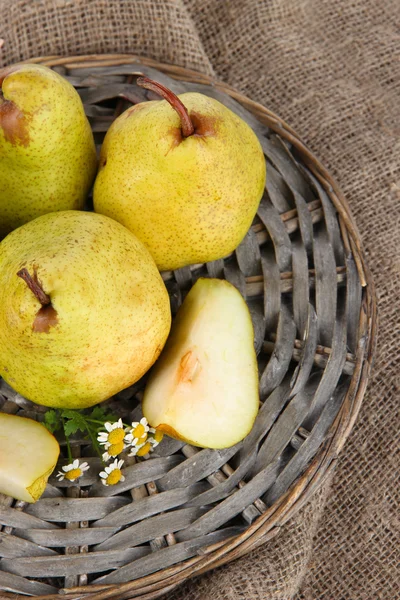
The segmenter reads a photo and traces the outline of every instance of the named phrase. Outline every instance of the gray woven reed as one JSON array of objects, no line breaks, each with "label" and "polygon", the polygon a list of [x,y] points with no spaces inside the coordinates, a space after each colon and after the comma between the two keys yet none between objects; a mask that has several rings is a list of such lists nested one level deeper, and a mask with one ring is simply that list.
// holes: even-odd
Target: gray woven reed
[{"label": "gray woven reed", "polygon": [[[84,458],[93,467],[76,484],[51,478],[42,499],[32,506],[0,495],[0,582],[1,598],[17,598],[18,593],[58,599],[60,590],[69,600],[83,598],[94,600],[159,597],[187,578],[236,558],[276,535],[280,526],[298,510],[329,474],[358,414],[370,371],[376,327],[376,311],[373,287],[347,203],[330,176],[297,136],[279,117],[224,85],[195,72],[127,55],[37,59],[67,77],[80,93],[99,145],[112,121],[129,105],[122,97],[127,96],[139,103],[153,96],[135,85],[136,76],[143,73],[169,86],[174,92],[197,91],[213,96],[239,114],[257,132],[267,161],[267,188],[254,222],[241,246],[227,259],[163,273],[174,315],[197,277],[224,277],[238,288],[248,303],[253,319],[259,366],[261,408],[252,432],[242,443],[225,450],[201,450],[166,437],[149,460],[129,459],[124,484],[106,488],[97,482],[101,466],[87,442],[77,437],[73,443],[73,455]],[[40,419],[45,409],[31,404],[1,381],[0,410]],[[126,420],[139,418],[143,380],[109,402]]]}]

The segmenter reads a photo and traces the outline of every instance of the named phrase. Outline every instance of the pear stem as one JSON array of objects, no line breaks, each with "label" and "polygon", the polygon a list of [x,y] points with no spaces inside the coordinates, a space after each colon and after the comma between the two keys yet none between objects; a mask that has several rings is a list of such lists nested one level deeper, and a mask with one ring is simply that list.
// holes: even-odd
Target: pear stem
[{"label": "pear stem", "polygon": [[46,294],[38,281],[36,271],[34,273],[34,277],[31,276],[26,268],[24,268],[18,271],[17,276],[21,277],[25,282],[29,288],[33,293],[39,302],[44,306],[50,305],[51,303],[50,297]]},{"label": "pear stem", "polygon": [[146,77],[139,77],[137,80],[137,85],[148,90],[152,91],[161,96],[166,100],[167,100],[172,107],[179,115],[181,122],[182,135],[186,138],[192,135],[195,131],[194,126],[186,108],[179,98],[170,90],[161,84]]}]

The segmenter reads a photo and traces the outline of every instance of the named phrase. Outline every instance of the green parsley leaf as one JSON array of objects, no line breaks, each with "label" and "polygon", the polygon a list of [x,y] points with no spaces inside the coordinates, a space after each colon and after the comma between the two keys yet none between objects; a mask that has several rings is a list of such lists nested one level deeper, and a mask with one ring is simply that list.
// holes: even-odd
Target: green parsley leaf
[{"label": "green parsley leaf", "polygon": [[53,433],[59,429],[61,425],[59,413],[58,411],[52,409],[47,411],[46,412],[44,416],[44,425],[48,430],[51,433]]},{"label": "green parsley leaf", "polygon": [[87,429],[86,421],[84,416],[80,412],[69,409],[64,409],[61,413],[62,418],[65,419],[64,428],[64,432],[67,437],[75,433],[79,430],[84,433],[86,433]]}]

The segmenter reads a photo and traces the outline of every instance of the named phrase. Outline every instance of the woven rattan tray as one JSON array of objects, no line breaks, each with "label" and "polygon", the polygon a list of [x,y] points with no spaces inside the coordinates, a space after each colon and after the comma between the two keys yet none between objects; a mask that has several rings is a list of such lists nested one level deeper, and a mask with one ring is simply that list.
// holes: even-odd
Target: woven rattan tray
[{"label": "woven rattan tray", "polygon": [[[114,118],[129,105],[122,97],[127,94],[139,103],[153,96],[134,84],[139,72],[168,85],[174,92],[199,91],[217,98],[244,118],[260,138],[267,162],[267,188],[256,218],[243,243],[234,254],[222,260],[163,273],[174,315],[191,285],[201,276],[226,278],[238,288],[246,300],[252,314],[259,365],[261,410],[251,433],[244,442],[225,450],[201,450],[165,437],[149,460],[132,460],[125,470],[125,482],[111,488],[99,485],[95,476],[101,465],[86,441],[75,438],[73,445],[74,456],[84,456],[93,468],[80,479],[80,485],[51,478],[43,498],[32,506],[0,495],[0,598],[17,598],[21,593],[47,599],[59,597],[96,600],[157,597],[169,591],[185,579],[236,558],[268,540],[303,505],[331,471],[358,414],[370,371],[376,328],[376,310],[373,286],[347,202],[328,173],[289,126],[268,110],[226,86],[196,72],[128,55],[36,59],[64,74],[79,91],[99,145]],[[0,410],[41,419],[43,409],[29,402],[0,381]],[[114,410],[131,419],[139,417],[143,380],[110,401]]]}]

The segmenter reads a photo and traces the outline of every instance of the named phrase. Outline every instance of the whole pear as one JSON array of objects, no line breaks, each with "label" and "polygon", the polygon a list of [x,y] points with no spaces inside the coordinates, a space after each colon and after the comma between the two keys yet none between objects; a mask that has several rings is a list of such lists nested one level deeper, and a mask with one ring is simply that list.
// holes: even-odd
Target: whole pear
[{"label": "whole pear", "polygon": [[57,73],[44,66],[32,64],[21,64],[0,70],[0,238],[21,225],[45,213],[82,208],[95,176],[97,163],[94,139],[79,96],[71,84]]},{"label": "whole pear", "polygon": [[169,296],[152,257],[142,243],[123,226],[107,217],[88,212],[66,211],[44,215],[10,233],[0,244],[0,375],[21,395],[41,405],[76,409],[91,406],[106,399],[137,381],[149,368],[161,352],[169,332],[171,320]]},{"label": "whole pear", "polygon": [[48,479],[56,465],[60,451],[59,444],[53,435],[41,424],[33,420],[15,415],[0,413],[0,492],[17,499],[31,503],[36,502],[44,491]]},{"label": "whole pear", "polygon": [[255,215],[265,187],[266,167],[262,149],[254,132],[243,120],[218,101],[199,93],[187,93],[177,96],[160,84],[144,78],[137,83],[162,95],[166,100],[145,102],[132,107],[117,118],[108,131],[101,150],[99,169],[94,188],[94,211],[110,216],[125,225],[147,246],[160,270],[175,269],[189,264],[206,262],[226,256],[240,244],[250,226]]},{"label": "whole pear", "polygon": [[163,353],[153,369],[145,389],[143,401],[143,413],[153,427],[176,438],[197,446],[213,448],[224,448],[234,445],[245,437],[251,429],[258,411],[259,404],[257,359],[254,347],[254,335],[251,317],[247,306],[238,290],[227,281],[216,279],[199,279],[191,289],[179,310]]}]

